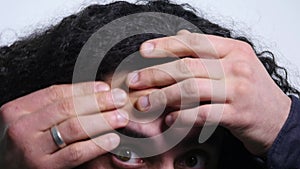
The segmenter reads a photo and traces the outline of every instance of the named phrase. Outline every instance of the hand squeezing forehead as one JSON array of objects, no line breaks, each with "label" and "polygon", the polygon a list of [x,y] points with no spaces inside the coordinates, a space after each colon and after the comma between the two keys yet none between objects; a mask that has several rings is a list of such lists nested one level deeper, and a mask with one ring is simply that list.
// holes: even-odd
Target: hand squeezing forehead
[{"label": "hand squeezing forehead", "polygon": [[269,149],[286,120],[290,109],[291,102],[289,97],[282,92],[269,75],[249,44],[241,41],[210,35],[191,33],[185,30],[179,31],[175,36],[160,38],[147,41],[142,44],[140,51],[143,57],[150,58],[177,57],[185,57],[165,64],[154,66],[130,73],[127,78],[127,83],[130,88],[135,89],[144,89],[154,87],[158,87],[162,88],[150,94],[139,97],[137,103],[137,107],[142,111],[147,111],[158,108],[164,104],[168,106],[175,106],[182,104],[198,103],[204,101],[209,101],[209,104],[195,104],[195,106],[186,108],[170,113],[165,120],[167,124],[171,125],[178,116],[179,123],[186,124],[194,122],[192,114],[196,115],[196,125],[200,126],[207,122],[213,124],[218,124],[223,126],[230,130],[235,136],[241,140],[249,151],[257,155],[263,155]]}]

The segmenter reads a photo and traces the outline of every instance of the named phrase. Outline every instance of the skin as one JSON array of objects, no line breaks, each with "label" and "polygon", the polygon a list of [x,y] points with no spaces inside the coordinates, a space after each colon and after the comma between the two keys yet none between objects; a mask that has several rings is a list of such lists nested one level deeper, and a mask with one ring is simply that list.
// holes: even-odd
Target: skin
[{"label": "skin", "polygon": [[143,89],[155,87],[163,87],[159,90],[147,95],[141,96],[137,102],[137,107],[142,111],[148,111],[152,109],[156,109],[164,104],[168,106],[176,104],[182,100],[186,100],[190,103],[202,101],[212,101],[214,104],[199,105],[179,111],[175,111],[169,114],[165,119],[167,124],[171,124],[181,113],[180,120],[183,124],[191,123],[192,114],[197,116],[196,124],[201,126],[206,122],[213,124],[218,124],[228,129],[238,138],[242,141],[248,150],[254,154],[263,156],[271,146],[286,120],[290,111],[291,101],[289,97],[279,89],[267,72],[264,67],[255,54],[251,46],[241,41],[209,35],[203,35],[181,30],[174,36],[150,40],[142,44],[141,49],[142,57],[151,58],[176,57],[191,56],[191,58],[187,58],[167,64],[152,67],[133,72],[128,75],[127,83],[131,89]]},{"label": "skin", "polygon": [[[161,89],[139,96],[135,106],[142,111],[152,112],[163,104],[175,107],[184,100],[184,104],[188,104],[203,101],[213,101],[214,104],[208,104],[186,108],[180,111],[169,112],[163,120],[167,124],[171,125],[176,117],[181,114],[179,121],[183,124],[191,123],[191,115],[197,115],[196,125],[202,126],[206,122],[221,125],[230,130],[235,136],[241,140],[249,151],[258,155],[264,155],[270,147],[287,118],[291,103],[289,97],[282,92],[273,81],[249,45],[239,41],[208,35],[193,34],[187,31],[181,31],[175,36],[156,39],[148,41],[141,46],[141,52],[144,57],[190,56],[193,58],[187,58],[162,65],[133,72],[127,77],[127,85],[133,90],[156,88]],[[116,105],[109,87],[102,82],[72,85],[62,85],[49,87],[12,101],[2,106],[0,112],[2,128],[6,127],[6,134],[4,138],[7,144],[1,157],[5,157],[3,165],[9,168],[53,168],[57,169],[68,168],[73,168],[107,153],[95,143],[100,144],[110,150],[116,148],[120,142],[120,137],[115,134],[108,134],[112,129],[121,128],[127,125],[128,112],[116,109],[127,104],[128,98],[124,91],[117,90],[116,96],[124,96]],[[65,148],[59,149],[54,143],[49,131],[54,124],[58,124],[58,128],[67,144]],[[88,133],[99,136],[91,141],[77,120],[85,122],[83,126],[88,126]],[[108,125],[98,122],[104,120],[108,121]],[[165,74],[162,70],[173,70]],[[97,116],[101,110],[103,116]],[[213,48],[206,44],[213,44]],[[102,124],[102,126],[88,124]],[[205,43],[208,39],[210,43]]]},{"label": "skin", "polygon": [[[121,159],[116,155],[110,153],[99,157],[78,168],[108,169],[123,169],[127,168],[129,169],[133,168],[144,169],[156,169],[160,168],[169,169],[212,169],[217,168],[218,162],[218,149],[219,145],[214,145],[207,143],[200,144],[197,142],[190,140],[196,140],[199,132],[199,128],[193,128],[190,135],[185,138],[185,140],[181,141],[177,146],[166,152],[158,155],[146,158],[139,157],[139,151],[135,150],[145,147],[145,144],[133,143],[128,143],[124,141],[126,145],[135,145],[131,148],[125,149],[130,151],[133,156],[125,161]],[[191,159],[191,156],[197,158],[197,162],[192,165],[187,165],[186,161]],[[119,146],[115,151],[122,152],[124,148],[128,147]],[[147,130],[139,131],[144,134],[148,132]],[[152,144],[151,148],[156,146],[156,144]],[[206,157],[209,157],[209,160],[206,160]],[[203,164],[207,162],[207,165]],[[152,126],[155,128],[155,125]],[[161,144],[161,142],[158,143]]]},{"label": "skin", "polygon": [[[123,107],[129,114],[130,121],[124,129],[119,132],[122,134],[127,135],[130,137],[136,137],[136,135],[142,135],[142,138],[146,137],[151,139],[151,144],[147,144],[141,140],[135,140],[133,141],[121,136],[121,143],[114,151],[116,154],[112,153],[107,154],[99,157],[79,167],[80,168],[107,169],[129,169],[133,168],[138,169],[155,169],[159,168],[170,169],[215,169],[218,165],[219,147],[220,147],[222,131],[219,131],[210,139],[215,141],[213,142],[206,141],[208,142],[201,144],[198,143],[198,138],[201,128],[197,127],[191,129],[188,135],[177,145],[166,152],[149,157],[143,157],[138,153],[145,153],[146,151],[150,151],[158,149],[168,143],[169,138],[155,138],[152,136],[157,136],[164,132],[164,124],[165,126],[164,118],[164,114],[154,120],[149,122],[145,122],[145,119],[139,119],[134,116],[134,107],[128,105]],[[129,92],[129,97],[132,104],[136,103],[137,98],[143,95],[148,94],[154,91],[154,89],[147,89],[145,90]],[[131,152],[131,157],[123,161],[117,154],[121,154],[126,150]],[[196,162],[190,166],[185,162],[192,158],[196,158]],[[175,129],[177,133],[182,131],[179,129]],[[205,159],[209,157],[209,160]]]},{"label": "skin", "polygon": [[[9,169],[16,168],[41,168],[45,169],[50,168],[55,169],[72,168],[97,157],[118,146],[120,139],[118,135],[109,132],[113,129],[124,127],[128,122],[127,111],[117,111],[116,108],[125,105],[128,99],[127,95],[122,89],[117,89],[110,91],[110,87],[106,84],[102,82],[90,82],[71,85],[63,85],[53,86],[30,94],[12,101],[6,104],[1,107],[1,116],[2,122],[7,128],[6,134],[4,139],[7,143],[3,153],[3,166]],[[68,146],[61,149],[55,144],[49,130],[55,123],[64,140]],[[86,133],[98,135],[92,140],[88,139],[92,136]],[[100,148],[96,143],[107,149]],[[82,125],[87,127],[82,129]],[[104,120],[108,122],[104,124]]]},{"label": "skin", "polygon": [[[211,169],[216,168],[218,157],[218,145],[213,145],[205,143],[200,145],[197,141],[198,134],[201,128],[194,128],[187,137],[174,148],[162,154],[155,156],[138,160],[122,161],[114,155],[107,152],[117,147],[120,143],[120,139],[118,135],[112,133],[102,135],[91,140],[82,141],[91,137],[115,129],[123,127],[140,133],[148,137],[155,136],[163,132],[161,127],[164,122],[164,115],[150,123],[128,122],[129,116],[132,117],[132,106],[124,106],[128,99],[126,93],[120,89],[110,91],[110,87],[106,84],[102,82],[95,83],[84,83],[72,85],[64,85],[54,86],[41,90],[8,103],[2,107],[2,112],[5,122],[8,126],[7,135],[8,145],[6,151],[6,156],[4,165],[10,168],[72,168],[82,164],[81,168],[187,168],[185,161],[188,155],[197,158],[197,163],[191,168],[202,168]],[[68,146],[60,149],[55,144],[48,129],[58,123],[58,129]],[[135,103],[139,96],[151,93],[154,89],[149,89],[140,91],[132,92],[129,94],[130,102]],[[125,95],[121,102],[116,102],[116,97],[113,97],[112,91],[117,91],[116,96]],[[165,143],[161,140],[154,140],[154,148]],[[122,145],[129,144],[137,146],[139,143],[131,143],[122,138]],[[212,159],[208,162],[204,158],[203,151]],[[84,112],[72,106],[77,102]],[[97,101],[96,105],[88,103],[94,101],[96,95]],[[137,158],[136,150],[132,148],[132,152]],[[101,110],[103,116],[97,116]],[[30,126],[26,130],[24,132],[24,126]],[[116,151],[121,150],[122,146],[119,146]],[[204,166],[204,160],[209,164],[205,165]],[[32,102],[41,104],[37,104],[31,105]],[[124,114],[119,115],[120,111]],[[15,162],[17,158],[18,163]]]}]

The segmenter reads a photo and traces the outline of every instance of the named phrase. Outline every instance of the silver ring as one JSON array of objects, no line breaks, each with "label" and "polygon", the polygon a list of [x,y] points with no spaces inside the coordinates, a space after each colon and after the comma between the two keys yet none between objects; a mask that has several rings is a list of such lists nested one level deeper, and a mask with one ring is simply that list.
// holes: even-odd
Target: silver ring
[{"label": "silver ring", "polygon": [[52,127],[51,128],[51,134],[53,138],[54,141],[59,148],[62,148],[66,146],[66,144],[63,139],[56,125]]}]

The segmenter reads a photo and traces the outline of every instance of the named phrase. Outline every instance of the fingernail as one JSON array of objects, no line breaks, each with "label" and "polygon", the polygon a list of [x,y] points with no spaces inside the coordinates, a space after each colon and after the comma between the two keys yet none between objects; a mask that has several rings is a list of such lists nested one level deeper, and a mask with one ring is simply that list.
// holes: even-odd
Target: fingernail
[{"label": "fingernail", "polygon": [[149,95],[145,96],[141,96],[138,100],[138,102],[137,102],[139,106],[142,110],[143,111],[145,111],[149,109],[150,107]]},{"label": "fingernail", "polygon": [[143,43],[141,49],[143,53],[147,54],[151,53],[154,49],[154,44],[149,42],[145,42],[147,43]]},{"label": "fingernail", "polygon": [[172,115],[167,115],[165,120],[167,125],[170,126],[175,122],[175,117]]},{"label": "fingernail", "polygon": [[109,85],[101,83],[100,84],[98,83],[97,85],[97,82],[94,88],[95,92],[100,92],[109,91],[110,89]]},{"label": "fingernail", "polygon": [[115,106],[120,107],[118,106],[122,106],[126,103],[127,99],[127,95],[126,92],[120,89],[117,88],[112,90],[113,101],[115,105]]},{"label": "fingernail", "polygon": [[120,138],[117,134],[113,133],[109,133],[108,135],[107,133],[107,138],[105,144],[104,142],[104,147],[102,148],[105,148],[107,150],[111,150],[115,148],[119,145],[120,141]]},{"label": "fingernail", "polygon": [[118,124],[123,125],[127,124],[128,122],[129,117],[127,112],[123,110],[118,110],[117,113],[116,117],[117,119]]},{"label": "fingernail", "polygon": [[132,84],[134,84],[138,82],[139,78],[139,73],[136,71],[133,72],[128,74],[128,79],[129,85]]}]

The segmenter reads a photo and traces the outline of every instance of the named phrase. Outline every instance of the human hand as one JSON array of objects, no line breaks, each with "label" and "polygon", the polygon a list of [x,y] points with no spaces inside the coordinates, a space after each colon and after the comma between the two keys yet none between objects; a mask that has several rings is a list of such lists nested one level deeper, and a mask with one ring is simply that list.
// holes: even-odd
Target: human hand
[{"label": "human hand", "polygon": [[[106,84],[102,82],[89,82],[70,85],[59,85],[46,88],[9,102],[1,107],[0,115],[2,122],[7,128],[4,139],[1,141],[2,146],[6,145],[0,157],[2,162],[1,166],[5,166],[6,169],[19,168],[40,168],[45,169],[49,168],[53,169],[72,168],[103,154],[117,147],[120,141],[119,136],[109,132],[114,129],[124,127],[127,123],[128,115],[126,111],[117,110],[117,108],[124,106],[128,99],[127,93],[120,89],[115,89],[110,91],[110,87]],[[66,145],[65,147],[59,148],[54,141],[50,128],[56,125]]]},{"label": "human hand", "polygon": [[142,44],[140,52],[145,58],[179,57],[190,56],[193,58],[185,58],[172,62],[143,69],[129,74],[127,80],[128,86],[133,89],[142,89],[154,87],[160,87],[162,88],[148,95],[140,97],[137,102],[137,108],[143,111],[147,111],[164,106],[177,106],[181,103],[187,104],[205,101],[211,101],[210,104],[198,105],[170,113],[166,118],[166,123],[170,125],[179,117],[178,121],[183,124],[189,124],[195,122],[196,125],[202,126],[206,123],[222,125],[231,131],[237,138],[241,140],[249,151],[256,155],[261,155],[265,154],[272,144],[287,118],[289,113],[291,102],[288,96],[284,94],[272,79],[256,55],[251,46],[244,42],[216,36],[191,33],[185,30],[179,32],[174,36],[150,40]]}]

